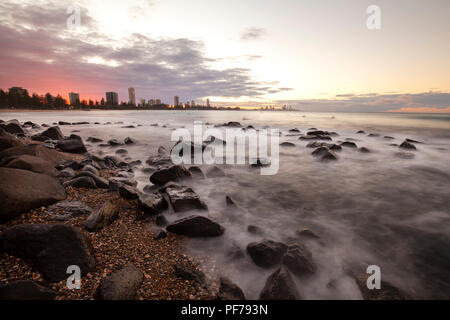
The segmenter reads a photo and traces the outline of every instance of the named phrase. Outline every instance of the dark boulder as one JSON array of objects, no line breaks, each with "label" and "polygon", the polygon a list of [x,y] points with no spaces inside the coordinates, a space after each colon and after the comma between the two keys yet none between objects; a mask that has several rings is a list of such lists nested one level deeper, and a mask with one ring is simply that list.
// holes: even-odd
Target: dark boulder
[{"label": "dark boulder", "polygon": [[292,278],[289,272],[285,267],[281,267],[268,277],[265,285],[260,294],[260,300],[296,300],[300,299],[300,295]]},{"label": "dark boulder", "polygon": [[241,288],[227,278],[221,276],[220,281],[220,285],[219,290],[217,294],[217,300],[246,300],[245,296]]},{"label": "dark boulder", "polygon": [[89,215],[93,212],[92,208],[83,203],[79,201],[71,201],[65,200],[57,203],[53,205],[48,207],[48,210],[50,214],[50,220],[55,221],[66,221],[70,219],[75,218],[80,216]]},{"label": "dark boulder", "polygon": [[58,124],[59,125],[71,125],[71,123],[63,121],[59,121]]},{"label": "dark boulder", "polygon": [[354,142],[346,141],[340,144],[341,147],[353,148],[357,148],[357,146]]},{"label": "dark boulder", "polygon": [[68,266],[75,265],[79,266],[81,270],[81,274],[85,275],[95,269],[95,262],[91,244],[88,238],[77,228],[62,224],[21,224],[6,229],[1,236],[1,241],[4,252],[23,259],[37,269],[49,282],[57,282],[67,279],[67,270]]},{"label": "dark boulder", "polygon": [[124,144],[133,144],[135,143],[133,139],[129,137],[128,137],[124,139]]},{"label": "dark boulder", "polygon": [[177,220],[169,224],[166,228],[166,230],[172,233],[183,235],[190,237],[215,237],[219,236],[223,234],[225,230],[222,226],[215,222],[205,217],[199,216],[192,216]]},{"label": "dark boulder", "polygon": [[367,148],[365,147],[362,147],[357,150],[361,153],[368,153],[372,152]]},{"label": "dark boulder", "polygon": [[[168,204],[166,200],[158,193],[149,193],[151,194],[147,194],[139,196],[138,202],[138,206],[144,215],[147,214],[152,215],[156,215],[168,208]],[[140,218],[143,218],[143,215],[140,215]]]},{"label": "dark boulder", "polygon": [[405,293],[388,282],[381,280],[381,289],[370,290],[367,286],[367,280],[369,276],[368,274],[361,274],[355,276],[355,280],[363,296],[364,300],[412,300],[412,297]]},{"label": "dark boulder", "polygon": [[134,187],[138,184],[137,183],[133,178],[117,177],[113,177],[108,180],[109,182],[109,190],[114,192],[119,191],[120,186],[124,184]]},{"label": "dark boulder", "polygon": [[95,182],[92,178],[85,176],[81,176],[79,177],[75,177],[75,178],[64,183],[64,187],[70,186],[74,188],[97,189],[97,186]]},{"label": "dark boulder", "polygon": [[0,300],[54,300],[58,293],[41,285],[34,281],[30,280],[18,280],[5,285],[0,285]]},{"label": "dark boulder", "polygon": [[171,185],[163,189],[163,190],[168,196],[170,202],[175,212],[180,212],[192,210],[208,210],[207,206],[192,189],[187,187],[175,185]]},{"label": "dark boulder", "polygon": [[74,179],[85,177],[87,177],[91,179],[95,182],[95,186],[98,188],[105,189],[109,189],[109,182],[105,179],[96,175],[90,171],[81,171],[81,172],[76,175],[75,175]]},{"label": "dark boulder", "polygon": [[279,145],[282,147],[287,147],[291,148],[297,146],[293,143],[289,142],[284,142]]},{"label": "dark boulder", "polygon": [[184,280],[194,281],[203,286],[206,284],[206,278],[203,272],[194,268],[182,265],[177,263],[173,266],[174,268],[174,274],[178,277]]},{"label": "dark boulder", "polygon": [[300,244],[296,243],[288,246],[287,252],[285,254],[283,258],[283,264],[293,273],[298,276],[302,276],[315,273],[317,268],[313,261],[311,252],[304,246]]},{"label": "dark boulder", "polygon": [[63,140],[59,140],[57,144],[57,148],[58,148],[64,152],[73,153],[78,154],[87,152],[87,150],[82,140],[76,139],[67,139]]},{"label": "dark boulder", "polygon": [[91,232],[95,232],[107,226],[108,226],[116,220],[120,212],[120,208],[117,202],[115,201],[108,200],[100,209],[96,211],[89,215],[85,221],[84,224],[85,229]]},{"label": "dark boulder", "polygon": [[289,247],[283,243],[265,239],[258,242],[253,242],[247,245],[247,251],[254,262],[257,265],[264,268],[269,268],[277,265],[281,263],[284,255]]},{"label": "dark boulder", "polygon": [[167,233],[163,230],[159,230],[158,233],[157,231],[153,239],[155,240],[159,240],[163,239],[167,237]]},{"label": "dark boulder", "polygon": [[58,180],[50,176],[29,171],[9,168],[0,168],[0,197],[1,201],[0,210],[0,222],[4,222],[12,219],[21,214],[37,208],[55,203],[66,198],[66,194],[64,189],[61,185]]},{"label": "dark boulder", "polygon": [[92,173],[97,176],[99,175],[99,173],[98,169],[89,164],[85,165],[81,170],[82,171],[88,171]]},{"label": "dark boulder", "polygon": [[311,230],[307,228],[302,228],[298,230],[297,229],[296,234],[299,236],[307,238],[318,239],[320,238],[316,233]]},{"label": "dark boulder", "polygon": [[46,137],[53,140],[60,140],[64,139],[64,136],[62,132],[58,126],[54,126],[49,128],[40,134],[41,136]]},{"label": "dark boulder", "polygon": [[75,171],[71,168],[69,167],[62,170],[58,173],[58,177],[63,178],[70,178],[70,179],[74,177],[75,175]]},{"label": "dark boulder", "polygon": [[130,264],[124,268],[115,272],[106,278],[102,280],[100,285],[97,290],[95,297],[99,300],[132,300],[136,299],[138,291],[144,279],[143,273],[133,265]]},{"label": "dark boulder", "polygon": [[0,159],[3,159],[9,157],[23,155],[29,155],[38,157],[48,161],[54,164],[55,166],[67,160],[67,156],[64,155],[58,151],[49,149],[38,144],[28,144],[30,145],[19,146],[10,148],[0,152]]},{"label": "dark boulder", "polygon": [[40,173],[52,176],[57,176],[57,171],[55,168],[54,164],[44,159],[35,156],[25,155],[19,155],[21,156],[16,156],[4,159],[2,162],[2,166],[9,168],[13,168],[18,169],[30,171],[37,173]]},{"label": "dark boulder", "polygon": [[133,187],[129,186],[125,184],[122,184],[119,188],[119,193],[124,199],[131,200],[138,199],[139,197],[139,193],[137,189]]},{"label": "dark boulder", "polygon": [[0,128],[0,152],[9,148],[21,146],[23,145],[23,142],[19,139],[13,135],[7,132]]},{"label": "dark boulder", "polygon": [[159,185],[164,185],[169,182],[171,181],[176,182],[174,181],[179,181],[184,179],[189,178],[192,176],[190,172],[182,165],[176,165],[169,168],[163,169],[155,172],[151,175],[150,180],[153,183]]},{"label": "dark boulder", "polygon": [[112,139],[108,141],[108,144],[112,146],[117,146],[122,144],[115,139]]},{"label": "dark boulder", "polygon": [[1,128],[7,132],[13,134],[24,134],[25,132],[19,122],[20,121],[13,119],[15,120],[11,120],[0,123],[0,128]]},{"label": "dark boulder", "polygon": [[197,179],[201,179],[205,178],[205,176],[203,172],[200,168],[196,166],[193,166],[188,169],[192,176],[193,177]]},{"label": "dark boulder", "polygon": [[88,137],[86,141],[93,143],[98,143],[103,142],[103,140],[95,137]]},{"label": "dark boulder", "polygon": [[399,147],[403,149],[412,150],[417,150],[417,148],[410,142],[406,140],[399,146]]},{"label": "dark boulder", "polygon": [[263,229],[257,226],[253,225],[250,225],[247,227],[247,231],[252,234],[256,235],[260,235],[264,234],[264,233]]},{"label": "dark boulder", "polygon": [[328,150],[325,154],[321,156],[321,160],[324,161],[336,161],[338,159],[335,153],[334,153],[330,150]]}]

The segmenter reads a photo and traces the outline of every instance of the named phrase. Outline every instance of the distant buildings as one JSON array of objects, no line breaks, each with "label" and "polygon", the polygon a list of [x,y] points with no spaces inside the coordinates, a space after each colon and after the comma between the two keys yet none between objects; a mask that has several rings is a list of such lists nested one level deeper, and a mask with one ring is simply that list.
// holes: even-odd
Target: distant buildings
[{"label": "distant buildings", "polygon": [[10,87],[8,91],[10,95],[14,95],[21,96],[25,95],[29,92],[27,90],[22,88],[23,87]]},{"label": "distant buildings", "polygon": [[128,90],[129,96],[129,104],[130,104],[135,106],[136,104],[135,89],[132,87],[131,86]]},{"label": "distant buildings", "polygon": [[79,95],[78,93],[71,92],[67,95],[69,95],[69,101],[71,106],[76,106],[80,104],[80,100]]},{"label": "distant buildings", "polygon": [[191,102],[191,107],[194,107],[195,106],[195,102],[193,99]]},{"label": "distant buildings", "polygon": [[157,105],[161,105],[162,104],[160,99],[156,99],[155,104]]},{"label": "distant buildings", "polygon": [[140,105],[141,107],[145,107],[146,103],[146,100],[144,99],[140,99]]},{"label": "distant buildings", "polygon": [[207,105],[207,107],[210,107],[210,102],[209,97],[206,101]]},{"label": "distant buildings", "polygon": [[106,104],[109,105],[118,105],[119,100],[118,99],[118,93],[114,92],[106,92]]},{"label": "distant buildings", "polygon": [[180,97],[176,96],[174,98],[174,105],[175,107],[179,106],[179,98]]}]

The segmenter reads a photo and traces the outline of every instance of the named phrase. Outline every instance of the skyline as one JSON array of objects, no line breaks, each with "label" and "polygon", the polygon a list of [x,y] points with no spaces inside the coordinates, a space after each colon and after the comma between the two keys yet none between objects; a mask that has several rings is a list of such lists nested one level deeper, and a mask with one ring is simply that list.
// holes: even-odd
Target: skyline
[{"label": "skyline", "polygon": [[0,4],[0,37],[3,48],[0,63],[0,87],[23,86],[34,92],[68,93],[76,92],[86,99],[102,99],[105,87],[125,98],[131,83],[136,90],[136,101],[157,97],[170,102],[175,93],[186,101],[212,99],[218,106],[257,106],[275,104],[280,105],[287,104],[305,111],[369,111],[450,112],[450,43],[446,41],[450,23],[447,17],[450,7],[449,1],[434,1],[432,5],[426,1],[376,1],[381,9],[381,30],[368,30],[366,25],[368,1],[348,1],[338,4],[328,0],[309,3],[290,1],[257,5],[255,1],[215,3],[197,0],[187,5],[175,0],[159,1],[132,0],[127,2],[113,1],[107,5],[97,1],[80,1],[80,28],[73,30],[66,28],[70,1],[8,1]]}]

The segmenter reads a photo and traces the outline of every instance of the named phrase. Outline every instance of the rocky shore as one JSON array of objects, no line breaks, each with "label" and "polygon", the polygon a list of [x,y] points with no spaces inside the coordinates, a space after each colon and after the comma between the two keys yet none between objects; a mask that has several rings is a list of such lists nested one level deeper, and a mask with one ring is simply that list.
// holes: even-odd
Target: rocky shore
[{"label": "rocky shore", "polygon": [[[83,139],[75,134],[66,137],[58,126],[70,125],[63,121],[51,126],[10,120],[0,123],[0,196],[2,200],[0,211],[0,299],[95,299],[114,300],[137,299],[245,299],[245,295],[237,285],[225,277],[210,280],[198,267],[198,263],[183,251],[183,238],[219,238],[227,231],[221,224],[203,215],[191,215],[189,211],[208,212],[208,206],[193,189],[183,184],[185,180],[226,177],[226,172],[215,166],[205,172],[199,167],[174,166],[165,147],[158,148],[158,155],[146,160],[150,184],[141,191],[137,189],[133,171],[141,162],[110,156],[102,157],[88,153]],[[232,254],[236,259],[247,255],[255,265],[261,268],[274,270],[266,280],[259,299],[302,299],[293,278],[301,279],[315,274],[318,270],[313,255],[301,240],[306,238],[320,241],[320,237],[308,229],[300,229],[296,238],[281,242],[265,239],[247,244],[245,252],[238,248]],[[362,153],[369,153],[370,149],[359,147],[351,141],[330,142],[337,133],[311,129],[305,134],[301,134],[299,129],[293,129],[288,133],[308,142],[307,148],[313,148],[312,156],[324,161],[338,161],[336,153],[346,148],[357,149]],[[389,291],[374,295],[365,291],[362,275],[354,274],[355,281],[365,299],[405,299],[410,298],[390,284],[384,286]],[[126,146],[135,143],[132,137],[104,142],[91,136],[87,142],[120,147],[115,154],[127,154]],[[68,289],[66,280],[69,276],[66,269],[72,265],[80,266],[81,276],[81,289]],[[224,195],[224,205],[230,210],[243,210],[228,196]],[[165,216],[168,212],[187,213],[184,217],[168,223]],[[414,145],[417,141],[405,140],[399,147],[406,150],[416,150]],[[265,234],[256,226],[248,226],[248,233]],[[39,134],[30,134],[26,127],[40,130]],[[240,127],[240,123],[232,122],[221,126]],[[295,143],[283,143],[280,147],[293,148]],[[258,160],[257,166],[263,166],[262,161]]]}]

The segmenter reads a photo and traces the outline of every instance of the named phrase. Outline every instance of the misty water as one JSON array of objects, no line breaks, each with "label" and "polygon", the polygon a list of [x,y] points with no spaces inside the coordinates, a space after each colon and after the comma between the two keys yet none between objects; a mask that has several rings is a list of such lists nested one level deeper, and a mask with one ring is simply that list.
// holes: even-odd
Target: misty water
[{"label": "misty water", "polygon": [[[225,275],[238,284],[250,299],[257,298],[268,276],[275,269],[263,269],[255,265],[247,254],[243,259],[232,260],[226,255],[232,246],[239,246],[244,252],[247,244],[264,238],[287,242],[296,237],[311,251],[318,268],[314,276],[295,279],[303,299],[362,299],[361,294],[352,277],[351,273],[364,273],[368,265],[380,265],[383,280],[391,282],[415,298],[450,298],[450,115],[398,114],[376,114],[234,111],[147,111],[135,112],[113,111],[74,112],[46,112],[0,113],[0,120],[14,119],[51,124],[58,121],[90,121],[90,125],[61,127],[64,134],[76,133],[86,140],[90,135],[106,140],[132,137],[137,143],[127,147],[129,160],[141,160],[143,164],[134,170],[139,189],[149,184],[149,175],[141,171],[146,165],[145,160],[156,155],[159,145],[169,150],[176,143],[171,140],[172,131],[177,128],[192,128],[194,121],[202,121],[210,127],[230,121],[239,121],[244,127],[251,125],[258,129],[266,127],[280,129],[280,142],[294,142],[295,148],[280,148],[280,167],[277,175],[263,176],[247,165],[220,165],[227,177],[190,180],[182,183],[192,187],[209,207],[209,212],[165,213],[169,222],[194,213],[208,216],[226,227],[226,233],[219,238],[186,240],[186,245],[191,254],[204,263],[201,267],[212,276]],[[311,155],[312,149],[305,147],[308,142],[289,135],[289,129],[297,128],[304,134],[311,127],[339,133],[333,139],[334,143],[351,139],[360,147],[370,148],[371,153],[361,153],[356,150],[345,148],[337,153],[339,158],[337,162],[322,162]],[[420,141],[411,158],[398,152],[406,152],[390,144],[400,144],[407,138]],[[90,154],[115,155],[116,148],[86,143]],[[307,227],[319,235],[320,239],[298,238],[295,231]],[[229,194],[242,209],[238,211],[227,209],[224,198]],[[263,235],[252,235],[247,230],[248,225],[256,225],[264,231]],[[121,128],[125,125],[136,125],[134,129]],[[357,134],[357,130],[364,130],[367,134]],[[380,135],[371,138],[370,133]]]}]

